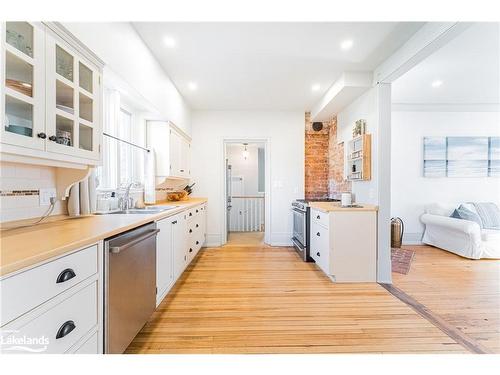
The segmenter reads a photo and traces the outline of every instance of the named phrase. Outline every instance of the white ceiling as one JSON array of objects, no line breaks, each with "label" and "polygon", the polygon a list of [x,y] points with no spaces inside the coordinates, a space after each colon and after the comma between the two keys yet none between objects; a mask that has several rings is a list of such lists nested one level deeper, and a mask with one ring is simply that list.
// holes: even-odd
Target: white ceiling
[{"label": "white ceiling", "polygon": [[[392,98],[394,103],[415,104],[491,104],[500,102],[500,50],[499,23],[476,23],[468,28],[454,39],[412,69],[393,83],[392,88]],[[432,81],[442,81],[442,85],[436,88],[432,87]]]},{"label": "white ceiling", "polygon": [[[357,23],[172,23],[165,22],[150,23],[138,22],[133,25],[193,109],[212,109],[216,110],[239,109],[309,110],[344,71],[370,71],[397,49],[420,27],[422,23],[369,22]],[[175,38],[176,48],[167,48],[163,40],[166,35]],[[353,47],[347,51],[341,50],[340,45],[346,38],[354,41]],[[196,91],[189,90],[188,82],[196,82],[198,87]],[[312,93],[312,84],[320,84],[320,89]]]}]

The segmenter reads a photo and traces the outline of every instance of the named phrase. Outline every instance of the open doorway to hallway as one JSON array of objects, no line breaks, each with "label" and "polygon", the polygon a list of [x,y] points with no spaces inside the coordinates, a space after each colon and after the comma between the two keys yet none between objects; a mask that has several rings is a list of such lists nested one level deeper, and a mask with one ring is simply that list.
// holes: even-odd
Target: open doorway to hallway
[{"label": "open doorway to hallway", "polygon": [[248,141],[228,141],[225,145],[226,218],[227,244],[232,245],[259,245],[264,243],[265,223],[265,201],[266,197],[265,168],[266,148],[264,142]]}]

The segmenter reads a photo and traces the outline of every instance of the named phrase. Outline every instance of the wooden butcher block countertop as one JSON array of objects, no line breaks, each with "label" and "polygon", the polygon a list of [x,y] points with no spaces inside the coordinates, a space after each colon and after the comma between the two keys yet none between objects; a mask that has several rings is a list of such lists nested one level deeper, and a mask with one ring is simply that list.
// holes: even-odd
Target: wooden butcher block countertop
[{"label": "wooden butcher block countertop", "polygon": [[[153,221],[174,215],[191,207],[207,202],[205,198],[192,198],[186,201],[174,202],[163,202],[155,205],[169,205],[178,206],[177,208],[154,214],[119,214],[95,215],[78,218],[71,218],[67,216],[60,216],[56,218],[51,218],[47,222],[31,227],[8,230],[2,230],[0,234],[1,238],[0,257],[0,277],[39,263],[96,242]],[[1,228],[7,228],[15,223],[4,223]]]},{"label": "wooden butcher block countertop", "polygon": [[355,203],[362,207],[341,207],[340,202],[310,202],[309,205],[311,208],[319,210],[325,212],[338,212],[361,211],[378,211],[378,206],[367,204],[359,203]]}]

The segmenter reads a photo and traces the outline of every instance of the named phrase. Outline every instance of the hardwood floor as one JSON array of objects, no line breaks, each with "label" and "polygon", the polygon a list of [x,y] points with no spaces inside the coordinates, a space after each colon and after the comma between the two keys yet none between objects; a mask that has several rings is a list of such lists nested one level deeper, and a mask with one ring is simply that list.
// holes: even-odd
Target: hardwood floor
[{"label": "hardwood floor", "polygon": [[333,284],[314,264],[302,262],[291,248],[249,247],[227,246],[219,249],[203,249],[128,348],[126,353],[439,353],[468,353],[466,349],[376,283],[354,284]]},{"label": "hardwood floor", "polygon": [[466,335],[491,352],[500,354],[500,260],[469,260],[443,250],[428,246],[404,246],[416,252],[410,271],[407,275],[393,273],[393,282],[395,286],[418,301],[446,322]]},{"label": "hardwood floor", "polygon": [[236,246],[247,247],[260,247],[264,246],[264,232],[228,232],[228,242],[226,246],[232,247]]}]

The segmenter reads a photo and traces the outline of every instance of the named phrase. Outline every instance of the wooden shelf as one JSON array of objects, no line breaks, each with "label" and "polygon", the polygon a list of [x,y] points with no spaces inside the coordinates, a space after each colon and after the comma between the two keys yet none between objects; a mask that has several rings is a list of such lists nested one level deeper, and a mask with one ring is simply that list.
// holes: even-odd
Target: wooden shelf
[{"label": "wooden shelf", "polygon": [[[361,155],[353,158],[348,157],[347,162],[348,180],[353,181],[364,181],[371,180],[371,134],[364,134],[354,138],[348,142],[348,155],[359,154]],[[355,172],[353,172],[353,167],[355,168]]]}]

